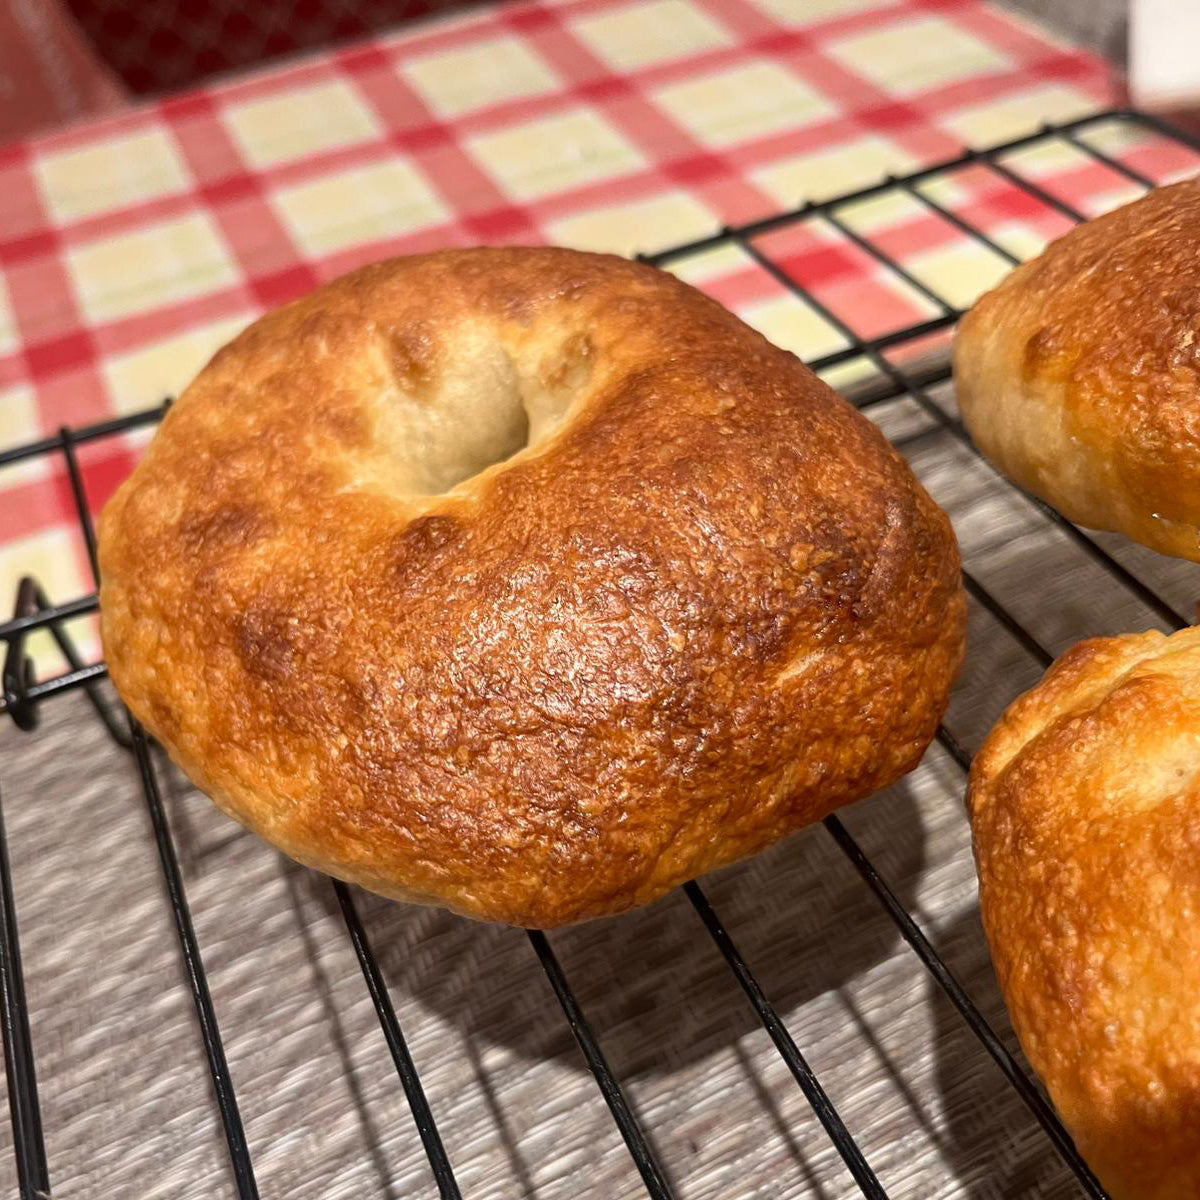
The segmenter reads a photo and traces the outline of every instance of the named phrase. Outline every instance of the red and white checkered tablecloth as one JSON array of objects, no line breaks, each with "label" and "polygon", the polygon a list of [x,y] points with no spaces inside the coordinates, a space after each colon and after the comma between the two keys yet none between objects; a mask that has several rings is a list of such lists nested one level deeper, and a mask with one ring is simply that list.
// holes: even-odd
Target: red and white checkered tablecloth
[{"label": "red and white checkered tablecloth", "polygon": [[[257,314],[359,264],[388,255],[461,244],[550,242],[624,252],[651,251],[874,180],[1114,102],[1118,86],[1101,60],[1059,44],[984,3],[907,0],[526,0],[331,53],[0,151],[0,447],[153,405],[184,386],[212,351]],[[0,607],[7,608],[19,574],[34,572],[57,602],[92,588],[62,462],[49,456],[0,468]],[[865,333],[917,316],[924,301],[849,246],[808,227],[780,233],[772,254]],[[838,336],[735,247],[722,247],[678,267],[782,344],[811,355],[838,344]],[[964,302],[997,277],[948,226],[882,205],[858,214],[906,263]],[[1054,212],[1027,212],[1028,197],[970,189],[969,172],[943,183],[999,238],[1044,240],[1058,231]],[[81,448],[89,499],[97,511],[132,466],[149,429]],[[1091,163],[1056,161],[1043,167],[1094,207],[1121,199]]]}]

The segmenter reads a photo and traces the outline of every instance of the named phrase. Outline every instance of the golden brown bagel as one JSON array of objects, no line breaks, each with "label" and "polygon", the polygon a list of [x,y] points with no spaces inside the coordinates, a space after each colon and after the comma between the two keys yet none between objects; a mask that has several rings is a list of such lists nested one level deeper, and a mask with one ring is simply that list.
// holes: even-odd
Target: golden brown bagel
[{"label": "golden brown bagel", "polygon": [[981,450],[1016,482],[1082,525],[1120,532],[1163,553],[1200,561],[1200,244],[1200,179],[1155,191],[1125,207],[1072,230],[981,298],[959,325],[954,362],[958,399],[967,427]]},{"label": "golden brown bagel", "polygon": [[113,679],[128,704],[193,780],[228,812],[298,860],[381,893],[486,919],[548,928],[651,901],[691,876],[751,853],[911,769],[933,733],[962,653],[964,617],[957,548],[948,522],[875,428],[792,358],[673,276],[615,258],[548,249],[453,251],[387,262],[356,272],[259,321],[218,354],[168,415],[144,460],[104,511],[101,528],[103,638]]},{"label": "golden brown bagel", "polygon": [[1000,984],[1021,1043],[1085,1156],[1116,1200],[1196,1200],[1200,1186],[1200,627],[1167,637],[1154,633],[1084,642],[1061,657],[1038,686],[1010,706],[973,764],[969,797],[979,875],[982,914]]}]

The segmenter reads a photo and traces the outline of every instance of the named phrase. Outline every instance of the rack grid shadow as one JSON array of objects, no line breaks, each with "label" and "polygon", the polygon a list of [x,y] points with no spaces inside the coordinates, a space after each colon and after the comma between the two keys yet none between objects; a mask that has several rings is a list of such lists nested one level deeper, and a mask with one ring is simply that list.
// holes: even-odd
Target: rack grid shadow
[{"label": "rack grid shadow", "polygon": [[[1030,240],[1012,236],[1028,206],[1068,224],[1090,216],[1015,161],[1022,153],[1063,146],[1138,193],[1164,181],[1137,163],[1141,138],[1185,151],[1200,167],[1200,141],[1161,120],[1124,109],[1045,126],[1034,134],[830,198],[646,256],[645,261],[680,272],[710,252],[732,250],[832,331],[843,344],[808,360],[811,368],[834,379],[863,411],[905,396],[930,420],[909,442],[935,431],[949,434],[987,471],[958,417],[936,391],[950,376],[946,343],[964,309],[948,291],[902,262],[881,237],[862,232],[845,214],[860,204],[898,199],[953,230],[1007,268],[1038,249]],[[141,786],[227,1148],[235,1194],[245,1200],[260,1193],[186,892],[177,849],[148,737],[98,686],[105,674],[103,661],[83,661],[64,625],[98,609],[96,594],[56,603],[32,577],[21,580],[13,617],[0,625],[5,646],[1,710],[22,730],[35,731],[43,704],[70,691],[84,690],[112,739],[132,758]],[[838,816],[829,816],[824,829],[936,985],[983,1048],[1077,1180],[1079,1195],[1106,1196],[1039,1088],[959,982],[911,913]],[[51,1195],[7,841],[0,813],[0,1016],[20,1196],[30,1198]],[[888,1194],[801,1048],[697,882],[683,891],[863,1196],[881,1198]],[[920,313],[897,328],[861,329],[852,312],[840,311],[779,254],[778,238],[817,222],[918,300]],[[457,1198],[461,1190],[351,889],[333,881],[336,900],[440,1195]],[[650,1197],[672,1196],[672,1186],[546,934],[530,930],[527,937]],[[77,447],[156,424],[168,404],[0,451],[0,466],[55,455],[67,478],[94,575],[96,571],[95,533]],[[1038,501],[1026,498],[1076,546],[1172,629],[1189,623],[1169,601],[1093,538]],[[1003,627],[1040,668],[1052,657],[1020,620],[975,577],[968,564],[964,577],[969,597]],[[975,199],[993,185],[1020,203],[998,206],[1008,221],[990,224],[969,214],[986,209],[945,199],[935,186],[968,171],[976,173]],[[26,639],[40,629],[52,635],[68,669],[40,679],[26,651]],[[937,740],[965,776],[971,756],[944,725]],[[1111,149],[1113,140],[1134,150]]]}]

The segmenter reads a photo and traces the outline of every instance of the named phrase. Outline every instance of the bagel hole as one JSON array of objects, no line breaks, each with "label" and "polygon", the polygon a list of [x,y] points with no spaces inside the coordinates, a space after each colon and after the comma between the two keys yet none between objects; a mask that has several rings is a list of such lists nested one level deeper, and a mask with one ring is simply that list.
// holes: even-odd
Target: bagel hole
[{"label": "bagel hole", "polygon": [[381,387],[377,407],[376,434],[387,455],[387,474],[402,491],[423,495],[442,494],[521,450],[529,440],[529,420],[522,400],[518,370],[503,346],[486,327],[462,327],[450,344],[391,335],[379,339]]},{"label": "bagel hole", "polygon": [[574,334],[547,347],[525,346],[514,357],[489,328],[462,328],[436,363],[414,364],[411,342],[389,339],[381,346],[386,362],[383,400],[387,411],[379,426],[400,486],[411,492],[430,496],[447,492],[556,433],[576,396],[589,384],[593,367],[593,348],[587,334]]}]

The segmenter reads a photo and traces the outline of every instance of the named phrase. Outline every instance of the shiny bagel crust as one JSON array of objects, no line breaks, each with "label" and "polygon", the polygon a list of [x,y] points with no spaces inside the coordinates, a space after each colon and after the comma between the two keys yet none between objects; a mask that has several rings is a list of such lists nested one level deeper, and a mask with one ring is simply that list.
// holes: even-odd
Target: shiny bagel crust
[{"label": "shiny bagel crust", "polygon": [[958,326],[954,361],[958,399],[967,428],[982,451],[1013,480],[1080,524],[1124,534],[1164,554],[1200,561],[1200,244],[1200,178],[1153,191],[1137,201],[1072,230],[983,296]]},{"label": "shiny bagel crust", "polygon": [[1000,984],[1022,1045],[1082,1152],[1115,1200],[1192,1200],[1200,1194],[1200,788],[1200,627],[1165,636],[1157,632],[1084,642],[1063,655],[1038,686],[1011,705],[973,763],[969,799],[979,873],[982,916]]},{"label": "shiny bagel crust", "polygon": [[616,258],[556,249],[455,250],[380,263],[351,274],[256,322],[216,356],[167,415],[145,458],[104,510],[100,526],[102,635],[112,679],[131,709],[194,782],[230,814],[299,861],[382,894],[499,922],[551,928],[651,901],[692,876],[751,854],[913,768],[933,734],[963,652],[964,612],[957,546],[947,519],[873,425],[803,367],[711,300],[666,273]]}]

